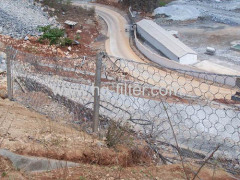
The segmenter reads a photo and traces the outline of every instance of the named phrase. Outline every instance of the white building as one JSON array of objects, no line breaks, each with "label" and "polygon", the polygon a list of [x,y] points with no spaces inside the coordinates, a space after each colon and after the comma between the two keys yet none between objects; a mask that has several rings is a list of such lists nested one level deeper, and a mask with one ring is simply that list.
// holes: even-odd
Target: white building
[{"label": "white building", "polygon": [[182,64],[193,64],[197,62],[197,53],[183,43],[178,39],[173,36],[167,31],[161,27],[151,20],[148,20],[144,19],[137,23],[137,33],[144,39],[158,50],[162,52],[165,56],[172,60],[176,61]]}]

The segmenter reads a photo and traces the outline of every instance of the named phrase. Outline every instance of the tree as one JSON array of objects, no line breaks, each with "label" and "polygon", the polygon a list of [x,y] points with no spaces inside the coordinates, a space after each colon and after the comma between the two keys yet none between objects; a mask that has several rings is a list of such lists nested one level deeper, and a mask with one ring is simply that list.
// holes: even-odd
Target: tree
[{"label": "tree", "polygon": [[147,12],[151,12],[157,7],[158,7],[160,1],[158,0],[123,0],[121,1],[124,6],[131,6],[134,10]]}]

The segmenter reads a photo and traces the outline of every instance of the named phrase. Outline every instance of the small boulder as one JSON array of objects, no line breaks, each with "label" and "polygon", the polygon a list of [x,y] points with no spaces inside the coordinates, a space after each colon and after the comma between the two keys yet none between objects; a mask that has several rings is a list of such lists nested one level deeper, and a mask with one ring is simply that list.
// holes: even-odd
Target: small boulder
[{"label": "small boulder", "polygon": [[29,40],[29,37],[27,35],[24,39],[25,41]]},{"label": "small boulder", "polygon": [[4,43],[0,42],[0,48],[4,48],[5,47]]},{"label": "small boulder", "polygon": [[7,69],[6,60],[2,60],[2,62],[0,64],[0,73],[3,73],[7,71]]},{"label": "small boulder", "polygon": [[64,56],[64,52],[59,48],[57,48],[57,54],[61,56]]},{"label": "small boulder", "polygon": [[7,57],[6,53],[2,52],[0,52],[0,61],[1,63],[3,59],[7,59]]},{"label": "small boulder", "polygon": [[5,99],[8,98],[7,93],[5,90],[0,90],[0,97],[1,99]]},{"label": "small boulder", "polygon": [[56,18],[52,17],[48,19],[50,20],[49,21],[52,23],[56,20],[54,19]]},{"label": "small boulder", "polygon": [[78,34],[82,33],[82,30],[77,30],[76,33]]},{"label": "small boulder", "polygon": [[101,142],[97,142],[97,146],[100,148],[105,147],[105,146],[106,145]]},{"label": "small boulder", "polygon": [[75,45],[79,45],[81,43],[79,41],[75,40],[74,40],[73,44]]},{"label": "small boulder", "polygon": [[237,163],[234,167],[234,169],[240,170],[238,169],[240,169],[240,165],[238,164]]},{"label": "small boulder", "polygon": [[7,56],[4,52],[0,52],[0,73],[5,72],[7,71],[7,67],[6,62]]}]

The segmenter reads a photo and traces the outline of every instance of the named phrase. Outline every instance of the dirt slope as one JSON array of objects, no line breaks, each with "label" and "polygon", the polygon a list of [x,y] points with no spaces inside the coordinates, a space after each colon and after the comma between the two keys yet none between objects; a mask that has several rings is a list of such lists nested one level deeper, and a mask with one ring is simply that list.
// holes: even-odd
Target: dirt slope
[{"label": "dirt slope", "polygon": [[[105,143],[79,130],[66,122],[62,120],[56,121],[52,121],[45,116],[37,113],[15,102],[11,102],[7,99],[4,100],[0,97],[0,148],[5,148],[17,153],[25,155],[41,156],[51,158],[76,161],[82,163],[81,167],[65,169],[65,168],[50,172],[33,174],[27,174],[14,169],[9,161],[0,157],[0,179],[7,179],[11,178],[20,179],[100,179],[184,179],[184,174],[180,165],[155,166],[148,163],[146,163],[146,159],[143,159],[142,163],[134,164],[133,161],[134,156],[127,150],[122,148],[117,151],[105,147]],[[233,179],[226,173],[224,171],[218,170],[214,173],[211,168],[205,168],[199,176],[204,179],[212,179],[213,172],[215,179]],[[124,168],[118,165],[126,165],[129,167]],[[188,171],[191,175],[191,170],[189,165]],[[122,161],[127,162],[126,164]],[[193,169],[196,170],[195,166]]]}]

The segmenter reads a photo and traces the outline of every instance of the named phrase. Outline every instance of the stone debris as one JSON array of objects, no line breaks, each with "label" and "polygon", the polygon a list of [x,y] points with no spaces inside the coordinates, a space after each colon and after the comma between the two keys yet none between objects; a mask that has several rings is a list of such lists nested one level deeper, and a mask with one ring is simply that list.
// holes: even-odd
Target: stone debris
[{"label": "stone debris", "polygon": [[25,41],[29,40],[29,37],[27,35],[24,39]]},{"label": "stone debris", "polygon": [[6,57],[7,57],[5,53],[4,52],[0,52],[0,73],[6,72],[7,69],[6,64]]},{"label": "stone debris", "polygon": [[81,43],[79,41],[75,40],[74,40],[73,44],[75,45],[79,45]]},{"label": "stone debris", "polygon": [[187,20],[196,19],[201,15],[199,10],[197,10],[194,6],[180,5],[171,5],[169,6],[164,7],[160,7],[156,9],[155,9],[153,14],[154,16],[159,14],[159,15],[163,14],[169,17],[173,20],[181,20],[179,21]]},{"label": "stone debris", "polygon": [[4,43],[0,42],[0,48],[4,48],[5,47]]},{"label": "stone debris", "polygon": [[232,0],[225,1],[215,0],[177,0],[170,3],[166,6],[155,9],[153,14],[154,16],[159,15],[164,15],[165,18],[177,21],[180,21],[195,20],[201,17],[204,18],[209,18],[214,21],[220,23],[228,24],[233,25],[240,25],[239,11],[240,7],[240,1]]},{"label": "stone debris", "polygon": [[23,38],[27,36],[28,35],[35,36],[39,35],[38,27],[40,26],[53,25],[57,25],[55,18],[50,18],[47,12],[43,12],[43,9],[40,4],[34,2],[30,0],[1,0],[0,3],[0,32],[1,34],[10,36],[14,38]]},{"label": "stone debris", "polygon": [[82,33],[82,30],[77,30],[76,33],[78,34]]}]

